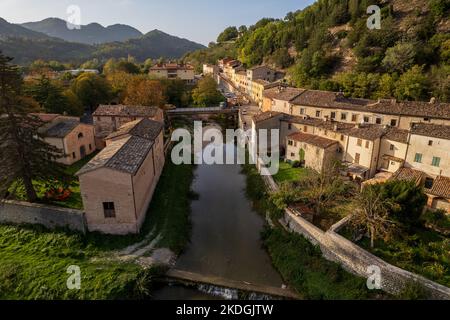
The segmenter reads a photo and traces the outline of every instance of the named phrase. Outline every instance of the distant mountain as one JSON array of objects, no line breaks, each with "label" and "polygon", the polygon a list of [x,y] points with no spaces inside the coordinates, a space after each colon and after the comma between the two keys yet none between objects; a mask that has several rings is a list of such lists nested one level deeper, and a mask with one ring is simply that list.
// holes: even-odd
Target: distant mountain
[{"label": "distant mountain", "polygon": [[140,31],[127,25],[117,24],[111,26],[105,27],[97,23],[93,23],[86,25],[82,25],[80,29],[71,29],[67,28],[67,22],[58,18],[49,18],[41,21],[25,23],[21,25],[27,29],[45,34],[49,36],[59,38],[69,42],[74,42],[86,44],[99,44],[118,41],[124,41],[135,38],[139,38],[143,35]]},{"label": "distant mountain", "polygon": [[[9,23],[5,20],[0,18],[0,51],[15,58],[14,62],[18,64],[28,64],[38,59],[49,60],[57,60],[63,62],[82,62],[94,58],[102,60],[132,56],[142,61],[148,58],[156,59],[160,57],[173,58],[181,58],[188,52],[205,48],[203,45],[184,39],[170,35],[158,30],[154,30],[144,35],[130,27],[122,25],[116,25],[105,28],[97,24],[90,24],[79,31],[94,30],[103,30],[103,39],[107,39],[105,30],[116,38],[125,38],[133,34],[139,37],[121,42],[117,41],[94,45],[77,42],[71,42],[60,39],[56,33],[47,34],[31,30],[19,25]],[[62,20],[65,28],[68,30],[63,20],[57,19],[45,19],[49,25],[61,25]],[[49,29],[42,28],[43,32],[49,32]]]},{"label": "distant mountain", "polygon": [[159,30],[154,30],[137,39],[131,39],[122,43],[118,42],[105,44],[98,46],[94,55],[98,57],[111,57],[118,58],[130,55],[139,60],[144,60],[149,57],[154,58],[164,57],[171,58],[179,58],[189,52],[205,48],[203,45],[184,39],[170,35]]},{"label": "distant mountain", "polygon": [[36,32],[23,27],[19,25],[12,24],[1,18],[0,19],[0,40],[3,40],[7,38],[13,37],[17,37],[29,39],[50,39],[50,37],[42,33]]}]

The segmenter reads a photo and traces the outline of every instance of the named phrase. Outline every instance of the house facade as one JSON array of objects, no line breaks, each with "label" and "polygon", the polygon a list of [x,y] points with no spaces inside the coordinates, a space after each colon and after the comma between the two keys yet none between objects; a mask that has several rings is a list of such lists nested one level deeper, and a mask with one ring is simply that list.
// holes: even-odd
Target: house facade
[{"label": "house facade", "polygon": [[105,147],[105,138],[112,133],[116,131],[123,126],[123,125],[133,121],[145,119],[145,118],[163,123],[164,121],[164,114],[163,110],[157,107],[141,106],[117,105],[100,105],[93,114],[93,122],[94,124],[97,148],[101,149]]},{"label": "house facade", "polygon": [[57,162],[69,166],[83,159],[96,151],[95,137],[94,132],[94,126],[80,122],[79,118],[50,114],[36,114],[46,124],[39,129],[40,134],[42,134],[46,142],[62,151],[63,154],[61,158],[57,159]]},{"label": "house facade", "polygon": [[89,231],[95,231],[107,234],[125,235],[126,234],[138,234],[147,214],[147,211],[163,169],[165,160],[164,156],[163,123],[144,118],[126,125],[107,138],[107,146],[94,158],[78,172],[86,219]]},{"label": "house facade", "polygon": [[195,71],[193,66],[174,63],[169,63],[167,64],[159,64],[154,66],[149,69],[149,75],[156,78],[169,79],[178,79],[186,81],[188,83],[193,83],[195,80]]}]

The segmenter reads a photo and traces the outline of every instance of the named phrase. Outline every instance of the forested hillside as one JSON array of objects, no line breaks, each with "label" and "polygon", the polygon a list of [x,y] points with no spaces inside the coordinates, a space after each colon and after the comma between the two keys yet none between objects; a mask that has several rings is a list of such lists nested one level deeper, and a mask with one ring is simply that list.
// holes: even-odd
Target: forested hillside
[{"label": "forested hillside", "polygon": [[[249,67],[263,63],[287,70],[289,79],[296,86],[335,91],[342,90],[348,95],[365,98],[388,98],[393,97],[403,100],[425,100],[434,97],[442,101],[450,101],[450,25],[449,18],[450,0],[394,0],[390,1],[374,0],[320,0],[301,11],[288,13],[283,20],[264,18],[249,28],[245,26],[227,28],[218,38],[218,42],[210,44],[209,48],[189,54],[184,58],[194,64],[213,63],[216,59],[228,56],[238,58]],[[370,30],[367,26],[367,7],[373,3],[381,7],[381,30]]]}]

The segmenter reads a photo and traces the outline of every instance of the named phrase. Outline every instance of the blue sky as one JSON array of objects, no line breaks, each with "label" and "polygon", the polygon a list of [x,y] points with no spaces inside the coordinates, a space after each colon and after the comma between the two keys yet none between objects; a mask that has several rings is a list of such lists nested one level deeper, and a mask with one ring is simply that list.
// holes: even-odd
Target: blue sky
[{"label": "blue sky", "polygon": [[93,22],[97,22],[105,26],[117,23],[122,23],[130,25],[145,33],[154,29],[159,29],[165,32],[205,44],[215,40],[219,32],[229,25],[250,25],[264,17],[283,18],[288,12],[303,8],[315,1],[311,0],[179,0],[0,0],[0,16],[10,22],[17,23],[36,21],[49,17],[67,18],[66,9],[71,5],[78,5],[81,10],[81,24],[87,24]]}]

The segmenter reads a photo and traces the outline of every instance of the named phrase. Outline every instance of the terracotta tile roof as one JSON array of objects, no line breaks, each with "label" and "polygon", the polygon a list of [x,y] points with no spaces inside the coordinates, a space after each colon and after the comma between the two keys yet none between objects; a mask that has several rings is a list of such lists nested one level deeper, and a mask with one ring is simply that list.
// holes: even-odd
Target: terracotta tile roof
[{"label": "terracotta tile roof", "polygon": [[302,142],[324,149],[326,149],[336,144],[338,144],[338,142],[333,140],[313,135],[309,134],[302,133],[298,132],[300,133],[295,133],[288,136],[288,139],[291,140]]},{"label": "terracotta tile roof", "polygon": [[56,114],[40,113],[32,113],[31,115],[38,117],[41,121],[46,122],[50,122],[57,118],[57,117],[61,116],[60,114]]},{"label": "terracotta tile roof", "polygon": [[378,139],[384,136],[386,130],[383,126],[377,125],[365,124],[363,125],[355,126],[352,128],[345,131],[344,132],[346,135],[366,140],[373,141]]},{"label": "terracotta tile roof", "polygon": [[253,121],[256,123],[265,121],[279,116],[283,116],[283,113],[270,111],[268,112],[260,113],[260,114],[253,116]]},{"label": "terracotta tile roof", "polygon": [[269,89],[264,92],[264,97],[288,102],[295,101],[295,98],[302,94],[306,90],[290,87],[285,87],[280,85],[280,86],[275,87]]},{"label": "terracotta tile roof", "polygon": [[172,64],[164,64],[156,65],[150,68],[150,70],[194,70],[194,68],[190,65],[183,65],[174,63]]},{"label": "terracotta tile roof", "polygon": [[151,120],[145,119],[140,121],[136,121],[130,124],[127,124],[121,128],[121,134],[129,134],[131,135],[112,142],[87,164],[76,174],[81,175],[104,167],[134,175],[137,173],[153,146],[155,140],[163,128],[162,124]]},{"label": "terracotta tile roof", "polygon": [[137,117],[147,117],[152,118],[156,116],[159,110],[159,107],[149,106],[140,106],[118,105],[100,105],[97,109],[93,114],[94,117],[98,116],[102,116]]},{"label": "terracotta tile roof", "polygon": [[47,137],[59,138],[63,138],[65,137],[71,132],[79,125],[80,125],[80,121],[78,119],[72,118],[66,118],[68,119],[63,119],[56,122],[54,124],[47,128],[46,132],[43,134]]},{"label": "terracotta tile roof", "polygon": [[411,134],[442,139],[450,140],[450,126],[432,124],[420,123],[414,123],[412,126],[411,130]]},{"label": "terracotta tile roof", "polygon": [[365,110],[364,108],[372,101],[364,99],[349,98],[345,98],[342,94],[328,91],[310,90],[304,90],[304,92],[293,100],[292,102],[297,105],[304,106],[311,106],[329,108],[339,108],[353,110]]},{"label": "terracotta tile roof", "polygon": [[388,127],[383,138],[394,141],[403,143],[407,143],[408,141],[409,131],[407,130],[400,129],[396,127]]},{"label": "terracotta tile roof", "polygon": [[450,179],[449,177],[439,176],[440,177],[436,178],[431,189],[427,189],[426,192],[435,196],[441,197],[443,198],[450,199]]},{"label": "terracotta tile roof", "polygon": [[412,181],[418,184],[419,184],[426,175],[422,172],[411,168],[401,168],[395,173],[394,174],[391,179],[396,180],[408,181]]},{"label": "terracotta tile roof", "polygon": [[405,162],[405,160],[401,158],[396,157],[389,155],[384,155],[381,157],[385,160],[394,161],[394,162],[403,163]]},{"label": "terracotta tile roof", "polygon": [[145,119],[138,120],[128,123],[124,125],[117,131],[109,135],[106,139],[111,139],[119,137],[125,135],[130,135],[139,137],[150,140],[155,140],[163,129],[163,124],[159,122],[151,120],[147,118],[143,118]]}]

